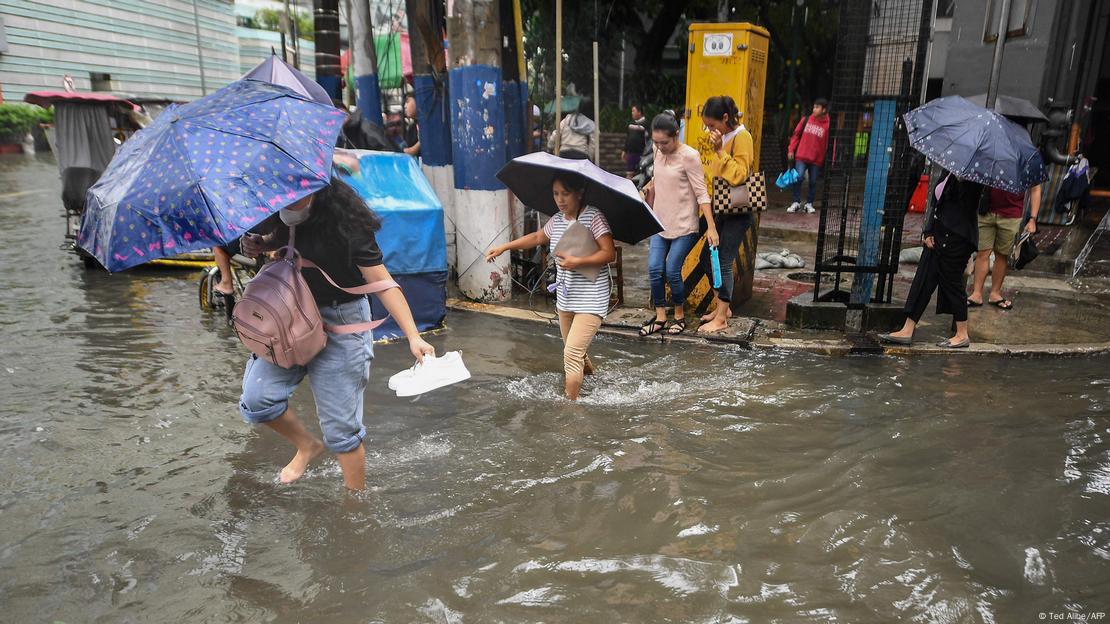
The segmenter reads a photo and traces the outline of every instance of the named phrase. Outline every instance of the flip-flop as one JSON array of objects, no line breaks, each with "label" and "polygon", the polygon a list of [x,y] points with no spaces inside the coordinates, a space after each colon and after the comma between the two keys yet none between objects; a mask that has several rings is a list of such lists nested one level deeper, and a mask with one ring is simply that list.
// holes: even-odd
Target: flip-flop
[{"label": "flip-flop", "polygon": [[642,337],[646,337],[659,332],[666,328],[666,321],[660,321],[656,319],[651,319],[641,324],[639,335]]},{"label": "flip-flop", "polygon": [[995,301],[990,301],[989,303],[994,306],[1002,310],[1011,310],[1013,307],[1013,301],[1006,299],[1002,299]]},{"label": "flip-flop", "polygon": [[686,329],[687,325],[686,324],[685,319],[675,319],[667,328],[667,333],[670,335],[677,335],[683,333]]},{"label": "flip-flop", "polygon": [[969,308],[972,307],[981,307],[984,305],[982,301],[978,302],[975,302],[969,299],[967,299],[967,305]]}]

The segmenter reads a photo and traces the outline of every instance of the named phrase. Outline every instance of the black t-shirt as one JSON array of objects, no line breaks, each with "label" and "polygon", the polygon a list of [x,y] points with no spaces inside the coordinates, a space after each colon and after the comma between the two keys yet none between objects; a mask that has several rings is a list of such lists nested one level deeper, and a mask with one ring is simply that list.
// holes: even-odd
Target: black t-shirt
[{"label": "black t-shirt", "polygon": [[405,143],[406,147],[411,147],[419,142],[419,132],[417,123],[412,120],[406,120],[403,135],[403,139]]},{"label": "black t-shirt", "polygon": [[[330,233],[328,229],[312,223],[311,217],[307,222],[296,227],[295,247],[302,256],[314,262],[342,287],[355,287],[367,284],[358,267],[371,267],[383,264],[383,255],[372,232],[367,232],[353,237],[349,244]],[[315,268],[304,268],[302,273],[318,305],[328,305],[334,301],[343,303],[355,300],[366,295],[350,294],[334,287]],[[279,240],[288,240],[288,228],[282,224],[278,233]]]},{"label": "black t-shirt", "polygon": [[628,126],[624,151],[629,155],[638,155],[643,154],[646,148],[647,135],[646,120],[643,118],[632,121]]}]

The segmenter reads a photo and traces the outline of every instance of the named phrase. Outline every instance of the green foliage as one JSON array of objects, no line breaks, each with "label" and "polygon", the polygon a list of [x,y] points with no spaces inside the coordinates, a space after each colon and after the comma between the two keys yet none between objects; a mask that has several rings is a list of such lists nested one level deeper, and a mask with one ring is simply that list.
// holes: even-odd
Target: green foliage
[{"label": "green foliage", "polygon": [[[264,8],[257,11],[253,19],[255,25],[259,28],[277,32],[281,31],[283,11],[268,8]],[[290,16],[295,20],[298,34],[301,39],[314,40],[314,21],[310,13],[294,12]]]},{"label": "green foliage", "polygon": [[52,114],[36,106],[19,103],[5,103],[0,105],[0,139],[11,140],[19,140],[29,132],[36,124],[52,120]]}]

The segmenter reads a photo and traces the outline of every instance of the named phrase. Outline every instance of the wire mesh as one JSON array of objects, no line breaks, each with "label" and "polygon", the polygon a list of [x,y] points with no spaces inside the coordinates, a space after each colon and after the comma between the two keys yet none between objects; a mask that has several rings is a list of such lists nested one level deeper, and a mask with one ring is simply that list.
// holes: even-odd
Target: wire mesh
[{"label": "wire mesh", "polygon": [[[933,0],[845,0],[841,5],[839,33],[831,108],[830,139],[826,162],[815,268],[814,299],[850,302],[852,296],[839,279],[843,273],[857,274],[857,285],[874,275],[874,287],[861,290],[874,302],[889,302],[901,245],[902,227],[909,200],[925,161],[910,147],[901,116],[919,103],[924,80],[924,69]],[[821,293],[822,274],[835,273],[832,290]]]}]

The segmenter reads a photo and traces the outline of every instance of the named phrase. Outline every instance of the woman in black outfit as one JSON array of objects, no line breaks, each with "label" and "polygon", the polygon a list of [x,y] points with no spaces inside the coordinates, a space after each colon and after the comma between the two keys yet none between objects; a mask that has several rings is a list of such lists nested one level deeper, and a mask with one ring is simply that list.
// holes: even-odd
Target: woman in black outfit
[{"label": "woman in black outfit", "polygon": [[932,214],[927,216],[922,235],[925,248],[907,298],[904,310],[906,317],[903,327],[897,332],[879,335],[880,341],[907,345],[911,344],[915,329],[934,291],[938,291],[936,313],[953,315],[956,329],[954,337],[938,342],[937,346],[954,349],[969,347],[967,298],[964,274],[969,259],[978,249],[978,229],[977,212],[981,201],[989,195],[983,185],[949,175],[943,182],[939,200],[935,201]]}]

